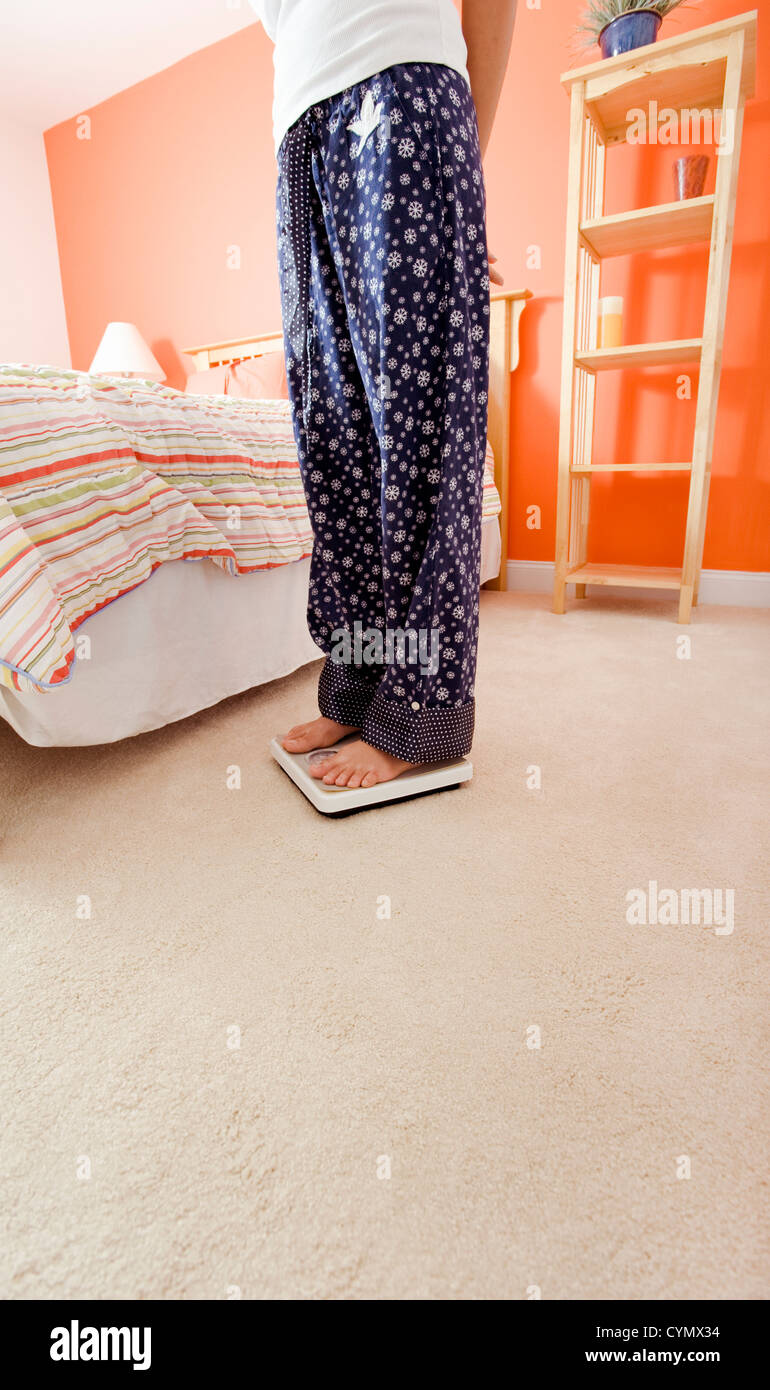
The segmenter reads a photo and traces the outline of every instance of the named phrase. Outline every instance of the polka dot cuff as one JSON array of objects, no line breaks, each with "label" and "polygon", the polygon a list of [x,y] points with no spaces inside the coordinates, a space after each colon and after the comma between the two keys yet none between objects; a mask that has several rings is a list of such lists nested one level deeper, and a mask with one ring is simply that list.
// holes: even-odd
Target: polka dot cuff
[{"label": "polka dot cuff", "polygon": [[401,703],[387,700],[376,693],[366,713],[362,730],[362,741],[411,763],[430,763],[456,759],[467,755],[471,748],[474,728],[475,700],[461,707],[438,708],[434,707],[415,711],[409,702]]},{"label": "polka dot cuff", "polygon": [[377,683],[382,675],[381,669],[376,669],[368,679],[355,669],[327,658],[320,674],[318,692],[319,711],[325,717],[343,724],[361,728],[375,694]]}]

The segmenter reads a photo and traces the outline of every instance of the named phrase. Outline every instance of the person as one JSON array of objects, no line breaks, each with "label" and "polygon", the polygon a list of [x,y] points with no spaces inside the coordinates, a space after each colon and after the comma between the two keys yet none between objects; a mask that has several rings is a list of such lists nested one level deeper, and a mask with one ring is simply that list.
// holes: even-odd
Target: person
[{"label": "person", "polygon": [[307,618],[311,635],[326,655],[318,686],[319,717],[293,727],[281,742],[291,752],[331,749],[310,770],[325,783],[356,788],[391,780],[417,764],[460,758],[470,752],[474,725],[483,477],[486,442],[490,281],[502,283],[487,249],[482,159],[492,128],[512,36],[516,0],[464,0],[461,17],[452,0],[250,0],[275,46],[273,119],[278,168],[276,207],[281,304],[292,417],[313,539]]}]

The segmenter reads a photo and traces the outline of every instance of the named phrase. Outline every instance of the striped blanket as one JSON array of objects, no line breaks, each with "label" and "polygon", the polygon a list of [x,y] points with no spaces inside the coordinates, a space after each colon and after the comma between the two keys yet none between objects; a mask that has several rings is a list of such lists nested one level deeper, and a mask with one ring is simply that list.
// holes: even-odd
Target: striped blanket
[{"label": "striped blanket", "polygon": [[[312,540],[287,402],[186,394],[152,382],[109,378],[46,367],[0,365],[0,684],[19,691],[52,691],[70,679],[75,655],[74,632],[89,616],[145,581],[166,560],[207,558],[234,576],[291,563],[311,554]],[[488,448],[483,511],[485,518],[500,511]]]},{"label": "striped blanket", "polygon": [[105,378],[51,368],[0,365],[0,682],[14,690],[53,690],[69,679],[74,657],[73,633],[86,618],[143,582],[165,561],[206,557],[233,575],[284,565],[311,554],[312,541],[287,403],[188,395],[152,382]]}]

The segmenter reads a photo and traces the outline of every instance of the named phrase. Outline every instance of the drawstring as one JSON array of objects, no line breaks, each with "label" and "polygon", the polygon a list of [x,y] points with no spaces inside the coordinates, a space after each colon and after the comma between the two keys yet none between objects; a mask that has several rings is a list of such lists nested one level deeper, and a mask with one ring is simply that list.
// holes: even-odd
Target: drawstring
[{"label": "drawstring", "polygon": [[[310,318],[311,231],[310,198],[313,185],[314,139],[317,119],[322,118],[322,109],[317,106],[307,110],[287,132],[281,144],[279,156],[280,166],[279,192],[280,206],[279,255],[285,336],[293,357],[301,366],[302,410],[306,426],[309,418],[311,381]],[[347,126],[358,135],[358,154],[363,149],[369,136],[382,120],[381,103],[375,103],[374,94],[379,94],[380,84],[375,81],[371,87],[360,84],[359,88],[347,89],[342,93],[335,119],[345,121],[355,115],[354,92],[359,96],[358,115]]]}]

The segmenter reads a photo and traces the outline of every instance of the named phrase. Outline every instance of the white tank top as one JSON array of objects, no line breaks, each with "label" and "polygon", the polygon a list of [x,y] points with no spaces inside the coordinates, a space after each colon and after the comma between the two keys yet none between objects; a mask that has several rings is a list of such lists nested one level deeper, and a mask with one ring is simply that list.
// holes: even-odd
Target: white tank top
[{"label": "white tank top", "polygon": [[275,45],[273,123],[276,151],[287,129],[311,106],[396,63],[430,62],[452,67],[468,80],[465,45],[458,12],[452,0],[249,0]]}]

